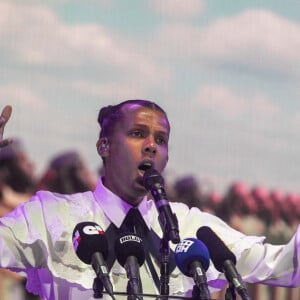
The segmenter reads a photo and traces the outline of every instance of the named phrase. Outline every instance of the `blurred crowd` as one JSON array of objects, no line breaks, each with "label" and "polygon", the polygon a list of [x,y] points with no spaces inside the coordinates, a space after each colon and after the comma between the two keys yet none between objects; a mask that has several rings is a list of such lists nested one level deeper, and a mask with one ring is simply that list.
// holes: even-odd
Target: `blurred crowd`
[{"label": "blurred crowd", "polygon": [[202,193],[201,182],[193,176],[185,176],[175,181],[172,185],[168,185],[168,194],[171,195],[171,201],[183,202],[191,208],[196,207],[202,210],[213,214],[221,218],[232,227],[248,235],[262,235],[266,236],[266,241],[275,244],[282,244],[287,243],[295,231],[300,221],[300,195],[293,193],[284,193],[277,189],[269,190],[261,186],[255,186],[251,187],[242,182],[234,182],[230,185],[225,193],[221,195],[213,191]]},{"label": "blurred crowd", "polygon": [[[39,190],[45,190],[65,194],[83,192],[94,189],[96,185],[96,175],[88,169],[84,160],[77,151],[72,150],[63,152],[56,155],[49,161],[45,171],[40,178],[36,175],[34,163],[26,150],[22,141],[14,138],[14,142],[0,151],[0,217],[8,213],[21,203],[29,200],[32,195]],[[5,269],[0,269],[0,300],[38,300],[40,298],[29,293],[25,290],[26,282],[26,277]]]},{"label": "blurred crowd", "polygon": [[[185,176],[176,180],[175,183],[168,185],[168,193],[171,197],[171,201],[182,202],[191,208],[195,207],[218,216],[235,229],[248,235],[257,235],[266,237],[266,241],[275,244],[284,244],[289,241],[298,226],[300,222],[300,195],[289,192],[285,192],[275,189],[269,190],[262,186],[248,186],[243,182],[234,182],[230,185],[225,193],[222,196],[214,191],[204,192],[207,189],[201,186],[201,181],[193,176]],[[274,300],[300,300],[300,288],[291,289],[267,286],[255,284],[256,285],[248,285],[253,299]],[[222,293],[218,293],[215,297],[219,299],[224,299],[225,289]]]},{"label": "blurred crowd", "polygon": [[[282,244],[288,242],[300,221],[300,196],[293,193],[284,193],[279,190],[269,190],[260,185],[251,187],[242,182],[234,182],[222,196],[213,190],[206,192],[201,183],[195,176],[184,176],[171,183],[166,183],[166,188],[170,201],[182,202],[190,207],[197,207],[204,211],[217,215],[234,228],[248,235],[266,235],[266,241],[275,244]],[[0,151],[0,217],[8,213],[21,203],[29,200],[32,195],[39,190],[48,190],[53,192],[69,194],[91,190],[95,188],[98,176],[102,171],[100,167],[98,171],[89,170],[83,157],[75,150],[66,151],[57,154],[50,159],[43,174],[38,177],[35,172],[34,163],[25,148],[21,140],[15,138],[13,143]],[[0,299],[7,300],[18,300],[41,299],[31,294],[25,291],[26,277],[7,270],[0,269]],[[277,300],[282,299],[293,300],[300,299],[299,289],[272,288],[259,285],[249,286],[253,299]],[[214,298],[224,299],[223,291]]]}]

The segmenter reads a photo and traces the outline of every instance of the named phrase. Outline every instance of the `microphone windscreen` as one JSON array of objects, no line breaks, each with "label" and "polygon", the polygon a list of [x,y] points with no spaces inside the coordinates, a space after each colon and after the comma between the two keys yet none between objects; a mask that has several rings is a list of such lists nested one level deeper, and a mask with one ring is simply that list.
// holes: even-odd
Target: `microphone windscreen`
[{"label": "microphone windscreen", "polygon": [[176,246],[175,251],[175,261],[177,266],[184,275],[190,276],[189,266],[192,262],[199,261],[206,272],[209,266],[210,258],[208,250],[206,246],[200,241],[194,238],[187,238],[182,241]]},{"label": "microphone windscreen", "polygon": [[93,222],[81,222],[75,226],[72,236],[72,240],[74,249],[76,253],[80,260],[87,264],[91,264],[92,255],[97,252],[100,252],[102,255],[104,260],[106,260],[108,253],[108,243],[103,231],[101,227],[97,224]]},{"label": "microphone windscreen", "polygon": [[142,239],[136,235],[132,233],[124,233],[116,239],[115,246],[115,251],[116,257],[119,263],[124,267],[125,264],[128,257],[133,256],[137,258],[138,263],[140,266],[144,263],[145,259],[145,255],[143,243]]},{"label": "microphone windscreen", "polygon": [[215,267],[219,272],[223,272],[223,263],[227,260],[231,260],[235,265],[236,263],[236,258],[234,254],[230,251],[224,243],[217,235],[212,229],[206,226],[202,226],[204,227],[199,228],[197,232],[197,238],[203,242],[207,247],[209,251],[212,261],[213,262]]},{"label": "microphone windscreen", "polygon": [[164,180],[160,173],[156,170],[152,168],[150,168],[146,170],[143,177],[143,181],[144,187],[148,190],[152,189],[150,188],[156,185],[164,185]]}]

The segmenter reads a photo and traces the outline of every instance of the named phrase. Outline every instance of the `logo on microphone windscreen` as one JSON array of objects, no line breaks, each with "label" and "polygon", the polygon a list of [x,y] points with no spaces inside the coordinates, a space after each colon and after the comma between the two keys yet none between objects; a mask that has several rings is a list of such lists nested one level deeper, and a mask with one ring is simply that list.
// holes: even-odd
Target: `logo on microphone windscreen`
[{"label": "logo on microphone windscreen", "polygon": [[182,241],[178,244],[177,245],[175,249],[175,253],[187,252],[189,249],[194,243],[194,241],[186,239]]},{"label": "logo on microphone windscreen", "polygon": [[80,242],[84,236],[85,235],[91,236],[94,235],[104,235],[104,232],[100,226],[95,223],[96,224],[91,225],[87,225],[82,228],[79,229],[74,232],[72,242],[73,242],[73,246],[76,252],[80,243]]},{"label": "logo on microphone windscreen", "polygon": [[196,261],[200,262],[205,271],[208,269],[210,261],[209,253],[207,247],[200,241],[194,238],[188,238],[183,240],[177,245],[175,249],[175,253],[174,257],[176,264],[182,273],[190,277],[190,264]]},{"label": "logo on microphone windscreen", "polygon": [[139,237],[135,235],[129,235],[131,234],[124,236],[120,237],[120,243],[122,244],[128,242],[136,242],[141,243],[142,241],[143,240]]}]

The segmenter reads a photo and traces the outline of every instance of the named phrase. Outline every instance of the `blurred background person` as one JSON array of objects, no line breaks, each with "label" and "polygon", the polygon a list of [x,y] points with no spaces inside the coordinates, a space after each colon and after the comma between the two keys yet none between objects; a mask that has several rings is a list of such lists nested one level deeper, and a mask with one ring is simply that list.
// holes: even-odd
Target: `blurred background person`
[{"label": "blurred background person", "polygon": [[0,150],[0,185],[1,183],[0,197],[1,213],[4,214],[11,211],[19,204],[28,200],[31,195],[33,195],[36,190],[36,182],[34,174],[34,165],[27,154],[22,142],[18,139],[14,139],[13,143]]},{"label": "blurred background person", "polygon": [[[223,200],[218,207],[217,211],[217,215],[221,218],[231,226],[237,230],[245,234],[250,235],[266,235],[266,225],[264,221],[260,219],[257,215],[258,211],[258,207],[256,202],[251,193],[248,186],[244,182],[238,181],[231,184],[228,189],[224,196]],[[249,292],[250,292],[253,299],[268,299],[268,292],[267,288],[261,285],[255,284],[247,284]],[[224,298],[225,289],[219,297]]]},{"label": "blurred background person", "polygon": [[202,209],[203,211],[216,215],[216,214],[219,210],[219,206],[220,207],[223,200],[223,198],[220,194],[215,191],[213,191],[206,195],[204,198]]},{"label": "blurred background person", "polygon": [[52,158],[44,174],[40,180],[38,184],[38,190],[47,190],[63,194],[70,194],[94,190],[96,183],[96,174],[89,170],[84,160],[77,151],[73,150],[69,151],[66,151],[58,154]]},{"label": "blurred background person", "polygon": [[257,205],[258,210],[257,212],[257,216],[264,222],[266,227],[266,231],[265,235],[267,235],[268,228],[270,227],[273,221],[273,217],[275,212],[274,203],[270,197],[268,192],[264,187],[260,186],[254,186],[251,190],[251,194],[253,198]]},{"label": "blurred background person", "polygon": [[290,240],[293,233],[292,230],[291,215],[294,214],[293,209],[288,201],[286,201],[286,198],[289,198],[280,191],[275,189],[270,191],[269,196],[274,205],[273,208],[272,221],[268,229],[267,236],[268,241],[279,245],[285,243]]},{"label": "blurred background person", "polygon": [[175,181],[173,188],[174,194],[174,201],[179,202],[186,204],[189,208],[196,207],[201,209],[203,205],[202,196],[200,186],[197,180],[194,176],[188,175],[183,177],[182,177]]},{"label": "blurred background person", "polygon": [[[21,140],[16,138],[12,143],[0,150],[0,217],[8,213],[20,204],[29,200],[30,197],[35,193],[36,189],[35,169],[32,161],[28,155]],[[18,300],[41,299],[29,293],[25,290],[26,278],[19,275],[14,272],[4,269],[0,269],[0,299],[5,300]]]},{"label": "blurred background person", "polygon": [[234,228],[248,235],[265,235],[266,229],[265,222],[260,219],[257,215],[258,207],[256,202],[245,183],[239,181],[233,183],[228,189],[224,196],[223,200],[220,204],[217,211],[217,215],[232,226]]}]

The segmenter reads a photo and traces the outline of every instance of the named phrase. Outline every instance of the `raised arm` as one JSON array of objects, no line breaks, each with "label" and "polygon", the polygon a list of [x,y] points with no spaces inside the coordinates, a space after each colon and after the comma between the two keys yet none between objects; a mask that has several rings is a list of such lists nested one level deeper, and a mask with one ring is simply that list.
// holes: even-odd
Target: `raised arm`
[{"label": "raised arm", "polygon": [[0,149],[6,146],[12,142],[12,139],[3,139],[3,136],[4,128],[10,117],[12,112],[12,107],[9,105],[6,105],[2,111],[0,118]]}]

